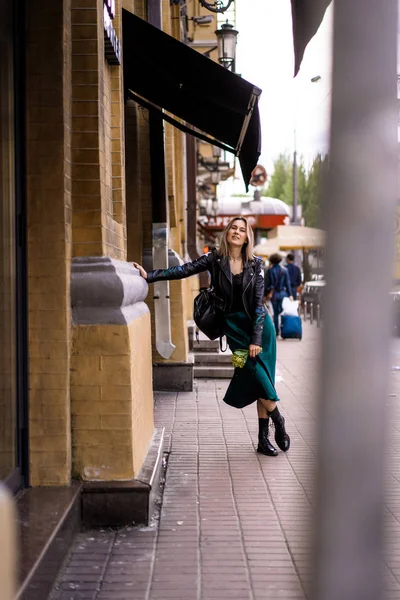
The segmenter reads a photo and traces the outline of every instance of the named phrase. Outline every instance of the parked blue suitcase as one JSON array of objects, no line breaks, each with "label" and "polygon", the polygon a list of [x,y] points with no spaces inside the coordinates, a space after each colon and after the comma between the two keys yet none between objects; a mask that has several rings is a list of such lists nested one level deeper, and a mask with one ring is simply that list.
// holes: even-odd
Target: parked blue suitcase
[{"label": "parked blue suitcase", "polygon": [[300,316],[285,315],[281,315],[281,337],[284,339],[293,338],[301,340],[302,338],[302,322]]}]

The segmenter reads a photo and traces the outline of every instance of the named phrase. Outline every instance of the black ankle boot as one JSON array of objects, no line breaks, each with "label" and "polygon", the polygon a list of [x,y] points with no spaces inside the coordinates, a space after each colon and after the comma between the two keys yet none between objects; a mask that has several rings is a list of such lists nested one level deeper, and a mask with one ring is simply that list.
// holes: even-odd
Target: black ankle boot
[{"label": "black ankle boot", "polygon": [[274,424],[275,428],[275,440],[279,448],[284,452],[289,451],[290,443],[290,438],[285,429],[285,420],[279,411],[277,406],[273,411],[268,413]]},{"label": "black ankle boot", "polygon": [[268,438],[269,424],[269,418],[259,418],[259,426],[258,443],[257,452],[263,453],[264,455],[271,456],[277,456],[278,453],[276,449],[271,443]]}]

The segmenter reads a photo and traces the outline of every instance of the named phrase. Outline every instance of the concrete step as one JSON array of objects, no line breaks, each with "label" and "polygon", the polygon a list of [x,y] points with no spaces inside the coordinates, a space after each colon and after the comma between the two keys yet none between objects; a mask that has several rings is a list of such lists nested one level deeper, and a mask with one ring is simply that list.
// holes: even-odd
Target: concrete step
[{"label": "concrete step", "polygon": [[219,340],[199,339],[199,343],[194,339],[190,339],[190,350],[195,353],[202,352],[200,353],[207,352],[218,352],[219,348]]},{"label": "concrete step", "polygon": [[221,379],[230,379],[233,375],[234,371],[233,367],[225,366],[194,366],[194,378]]},{"label": "concrete step", "polygon": [[200,352],[218,352],[220,347],[219,343],[219,339],[215,340],[210,340],[200,331],[198,332],[199,336],[199,341],[197,341],[195,332],[196,328],[194,321],[188,321],[188,331],[189,347],[190,351],[195,353]]},{"label": "concrete step", "polygon": [[228,365],[231,366],[231,354],[228,350],[226,353],[199,352],[194,352],[194,362],[195,366],[213,365],[216,366]]}]

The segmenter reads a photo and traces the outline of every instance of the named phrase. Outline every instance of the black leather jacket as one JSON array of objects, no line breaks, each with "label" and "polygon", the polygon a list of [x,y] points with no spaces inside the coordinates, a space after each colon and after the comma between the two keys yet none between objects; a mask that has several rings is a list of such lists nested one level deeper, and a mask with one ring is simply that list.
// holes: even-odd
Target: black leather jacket
[{"label": "black leather jacket", "polygon": [[[163,280],[173,280],[182,279],[209,270],[211,277],[211,284],[216,295],[223,300],[225,313],[229,315],[233,293],[232,276],[228,257],[221,257],[215,250],[200,257],[192,262],[166,269],[158,269],[148,272],[147,283]],[[263,300],[264,292],[264,275],[261,258],[255,257],[245,264],[243,272],[243,303],[245,311],[252,322],[252,328],[251,343],[261,346],[264,320],[266,312]]]}]

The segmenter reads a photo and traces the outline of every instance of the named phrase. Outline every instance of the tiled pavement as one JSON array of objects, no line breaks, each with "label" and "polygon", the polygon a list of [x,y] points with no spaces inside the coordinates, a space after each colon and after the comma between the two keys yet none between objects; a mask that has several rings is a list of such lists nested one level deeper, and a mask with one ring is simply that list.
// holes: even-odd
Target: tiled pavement
[{"label": "tiled pavement", "polygon": [[[284,599],[299,600],[305,598],[310,574],[309,560],[313,477],[315,461],[315,398],[319,329],[306,323],[303,341],[280,341],[278,348],[278,369],[284,380],[277,385],[292,442],[290,451],[275,458],[258,455],[255,451],[257,436],[257,421],[255,404],[241,411],[230,408],[221,401],[228,383],[224,380],[197,380],[194,393],[158,393],[156,408],[157,426],[165,426],[167,435],[168,467],[159,526],[81,533],[51,600],[256,600]],[[394,371],[391,401],[393,407],[390,432],[391,445],[386,497],[387,555],[387,598],[400,600],[400,448],[400,372]],[[400,347],[392,360],[400,365]]]}]

